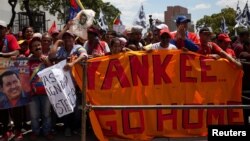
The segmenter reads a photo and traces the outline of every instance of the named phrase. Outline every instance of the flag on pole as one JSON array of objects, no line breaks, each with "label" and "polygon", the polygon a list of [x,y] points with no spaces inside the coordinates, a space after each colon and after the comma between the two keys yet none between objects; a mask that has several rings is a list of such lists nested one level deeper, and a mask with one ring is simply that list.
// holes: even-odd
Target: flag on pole
[{"label": "flag on pole", "polygon": [[98,21],[98,24],[100,28],[106,31],[108,31],[108,26],[107,26],[105,18],[103,13],[101,9],[100,10]]},{"label": "flag on pole", "polygon": [[236,11],[236,20],[235,18],[236,22],[236,23],[240,23],[242,12],[241,14],[241,10],[239,6],[239,2],[238,0]]},{"label": "flag on pole", "polygon": [[122,20],[121,22],[120,14],[114,19],[113,24],[116,25],[122,25]]},{"label": "flag on pole", "polygon": [[120,16],[120,12],[113,22],[113,30],[117,32],[118,33],[123,33],[125,31],[125,27],[122,23]]},{"label": "flag on pole", "polygon": [[222,17],[220,29],[221,31],[221,33],[225,33],[228,34],[229,33],[228,29],[228,25],[227,27],[225,19],[226,18]]},{"label": "flag on pole", "polygon": [[75,16],[76,18],[77,13],[81,11],[81,9],[77,3],[76,0],[70,0],[70,8],[69,12],[70,10],[69,16],[69,20],[72,20]]},{"label": "flag on pole", "polygon": [[245,6],[241,15],[241,23],[243,26],[248,27],[250,24],[250,14],[248,6],[248,1],[247,1]]},{"label": "flag on pole", "polygon": [[[240,7],[239,7],[239,0],[237,4],[237,7],[236,7],[236,18],[235,18],[236,24],[234,28],[238,28],[239,26],[242,26],[241,21],[242,21],[242,13]],[[235,31],[236,32],[236,31]],[[236,34],[237,34],[237,33]]]},{"label": "flag on pole", "polygon": [[53,32],[58,31],[56,24],[55,20],[48,31],[49,34],[51,35]]},{"label": "flag on pole", "polygon": [[141,5],[141,6],[138,13],[134,22],[134,25],[138,25],[144,27],[142,28],[146,28],[146,15],[144,11],[143,5]]},{"label": "flag on pole", "polygon": [[80,0],[75,0],[77,4],[81,9],[81,10],[85,9]]}]

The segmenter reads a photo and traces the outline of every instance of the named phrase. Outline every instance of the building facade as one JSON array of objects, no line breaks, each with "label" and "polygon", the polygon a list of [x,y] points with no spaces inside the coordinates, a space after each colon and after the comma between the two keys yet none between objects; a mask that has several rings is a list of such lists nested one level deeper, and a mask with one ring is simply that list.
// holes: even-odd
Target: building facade
[{"label": "building facade", "polygon": [[[167,11],[165,11],[164,16],[165,24],[167,24],[170,30],[171,31],[175,31],[176,29],[176,25],[175,20],[177,16],[182,15],[186,16],[187,18],[191,19],[191,15],[192,14],[188,13],[188,9],[184,7],[180,6],[168,6],[167,9]],[[189,25],[189,31],[193,31],[192,32],[194,31],[194,26],[192,22]]]}]

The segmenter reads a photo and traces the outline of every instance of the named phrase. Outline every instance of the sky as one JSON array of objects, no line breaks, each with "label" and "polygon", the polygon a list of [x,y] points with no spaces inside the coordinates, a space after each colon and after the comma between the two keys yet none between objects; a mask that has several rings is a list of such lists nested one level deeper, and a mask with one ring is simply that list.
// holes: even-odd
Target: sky
[{"label": "sky", "polygon": [[[191,19],[195,24],[197,20],[198,20],[204,17],[204,15],[211,15],[215,13],[219,13],[220,12],[222,8],[231,7],[235,9],[237,5],[238,1],[238,0],[102,0],[105,2],[109,2],[115,6],[122,12],[121,19],[124,25],[132,25],[132,24],[135,19],[141,5],[142,4],[143,4],[145,13],[146,13],[147,17],[146,17],[148,22],[148,15],[152,15],[153,19],[158,19],[162,21],[164,21],[164,11],[168,10],[167,9],[167,6],[171,6],[180,5],[180,6],[188,8],[188,12],[191,13],[192,19]],[[244,5],[245,5],[247,0],[239,0],[240,8],[243,10]]]}]

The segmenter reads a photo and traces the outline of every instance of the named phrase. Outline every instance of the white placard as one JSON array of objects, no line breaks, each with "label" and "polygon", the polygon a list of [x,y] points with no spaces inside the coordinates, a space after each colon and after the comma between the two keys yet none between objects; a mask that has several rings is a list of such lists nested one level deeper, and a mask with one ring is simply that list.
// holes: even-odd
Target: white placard
[{"label": "white placard", "polygon": [[58,116],[59,117],[63,117],[61,116],[67,115],[73,112],[76,105],[76,100],[75,87],[73,83],[70,71],[64,71],[63,68],[66,64],[66,60],[63,60],[57,64],[48,68],[47,68],[42,71],[38,73],[38,75],[42,80],[44,85],[51,104],[52,104],[53,107]]}]

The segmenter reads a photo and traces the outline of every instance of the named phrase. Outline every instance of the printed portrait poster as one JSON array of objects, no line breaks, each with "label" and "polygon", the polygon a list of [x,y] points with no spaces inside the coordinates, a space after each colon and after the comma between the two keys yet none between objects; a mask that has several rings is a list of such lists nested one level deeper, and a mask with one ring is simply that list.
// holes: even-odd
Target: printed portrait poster
[{"label": "printed portrait poster", "polygon": [[30,85],[30,73],[28,64],[28,60],[15,60],[7,58],[0,58],[0,109],[6,109],[27,105],[30,101],[30,94],[31,90]]},{"label": "printed portrait poster", "polygon": [[86,40],[88,39],[87,36],[87,31],[88,27],[90,27],[93,23],[94,18],[95,16],[95,12],[93,10],[89,9],[84,9],[86,10],[81,10],[73,20],[73,24],[70,28],[69,31],[75,35],[82,38],[82,39]]}]

